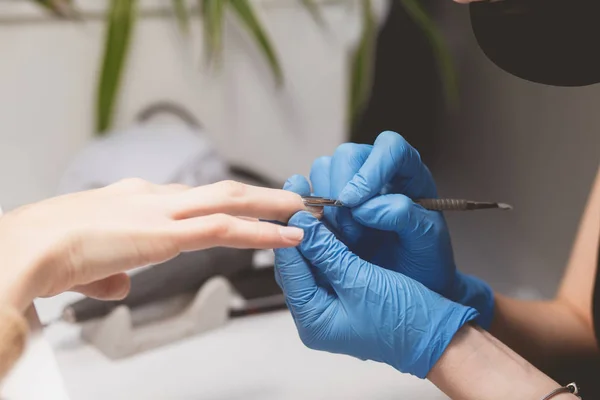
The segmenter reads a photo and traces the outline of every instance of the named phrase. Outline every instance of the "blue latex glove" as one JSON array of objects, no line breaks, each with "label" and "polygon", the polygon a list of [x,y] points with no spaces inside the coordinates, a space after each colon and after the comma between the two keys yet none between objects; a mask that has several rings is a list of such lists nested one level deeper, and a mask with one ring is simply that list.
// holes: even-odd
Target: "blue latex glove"
[{"label": "blue latex glove", "polygon": [[[320,222],[307,212],[300,212],[291,219],[289,224],[304,229],[305,237],[299,248],[275,249],[275,266],[277,275],[301,339],[306,346],[313,349],[350,355],[363,360],[371,360],[386,363],[403,372],[424,378],[442,355],[456,333],[463,325],[477,316],[477,310],[453,302],[428,289],[421,284],[399,273],[385,269],[363,260],[353,253]],[[321,273],[329,283],[331,289],[323,287],[315,278],[315,272]]]},{"label": "blue latex glove", "polygon": [[[326,208],[325,221],[344,243],[360,256],[370,262],[404,274],[422,283],[429,288],[456,302],[476,308],[480,313],[477,323],[485,329],[489,328],[493,317],[494,297],[491,288],[484,282],[474,277],[462,274],[456,270],[449,232],[442,213],[427,210],[414,203],[412,199],[437,197],[437,190],[431,173],[422,162],[419,153],[399,135],[393,132],[383,132],[376,140],[374,145],[346,144],[340,145],[332,158],[325,157],[316,160],[311,171],[311,180],[315,195],[340,199],[348,208]],[[293,185],[287,187],[295,191],[300,179],[296,178]]]}]

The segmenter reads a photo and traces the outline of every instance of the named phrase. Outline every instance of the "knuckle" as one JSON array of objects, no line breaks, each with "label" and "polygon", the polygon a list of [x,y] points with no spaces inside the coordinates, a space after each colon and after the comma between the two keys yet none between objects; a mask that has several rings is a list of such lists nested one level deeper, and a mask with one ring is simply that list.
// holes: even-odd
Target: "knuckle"
[{"label": "knuckle", "polygon": [[236,198],[238,197],[242,197],[246,194],[247,190],[247,186],[243,183],[231,180],[226,180],[218,183],[219,187],[227,196]]},{"label": "knuckle", "polygon": [[148,190],[152,185],[151,183],[145,180],[140,178],[135,177],[133,178],[126,178],[119,181],[115,184],[130,190],[135,191],[141,191]]},{"label": "knuckle", "polygon": [[403,232],[409,224],[410,219],[413,217],[411,212],[413,207],[412,200],[405,196],[401,195],[400,196],[396,196],[395,203],[396,212],[395,213],[393,222],[395,226],[400,227],[400,231]]},{"label": "knuckle", "polygon": [[379,142],[383,142],[393,147],[400,146],[404,146],[408,143],[404,137],[398,133],[393,131],[384,131],[378,136],[377,141]]},{"label": "knuckle", "polygon": [[410,152],[411,147],[405,139],[399,136],[395,137],[397,138],[392,139],[389,141],[389,145],[396,155],[403,158]]},{"label": "knuckle", "polygon": [[270,229],[267,229],[267,226],[264,225],[259,223],[254,223],[254,232],[252,240],[256,243],[262,244],[266,244],[272,242],[273,242],[273,237],[270,233]]},{"label": "knuckle", "polygon": [[417,168],[421,163],[421,157],[419,152],[402,136],[394,132],[388,131],[381,134],[384,145],[390,149],[390,154],[394,159],[394,163],[402,168],[407,167],[411,169]]},{"label": "knuckle", "polygon": [[233,219],[231,216],[224,214],[215,214],[211,216],[211,222],[208,230],[210,235],[221,239],[225,239],[229,237],[231,233],[233,226]]},{"label": "knuckle", "polygon": [[408,198],[409,197],[402,195],[398,195],[400,196],[396,196],[395,203],[397,210],[403,214],[410,212],[413,204],[412,200]]},{"label": "knuckle", "polygon": [[191,189],[191,187],[187,185],[183,184],[176,183],[173,183],[165,185],[165,188],[169,189],[173,191],[183,191]]},{"label": "knuckle", "polygon": [[401,153],[405,152],[410,145],[403,136],[395,132],[389,131],[385,131],[377,138],[377,142],[378,142],[391,149],[396,153]]}]

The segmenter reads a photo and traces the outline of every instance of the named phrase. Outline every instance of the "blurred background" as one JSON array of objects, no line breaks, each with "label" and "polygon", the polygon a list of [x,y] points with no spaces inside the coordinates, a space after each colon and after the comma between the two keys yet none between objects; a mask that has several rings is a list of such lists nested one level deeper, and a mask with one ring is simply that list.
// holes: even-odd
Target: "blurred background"
[{"label": "blurred background", "polygon": [[[600,161],[599,87],[557,88],[531,84],[502,72],[485,58],[472,35],[467,7],[445,0],[233,0],[229,6],[224,1],[118,0],[31,1],[0,0],[0,202],[5,211],[61,193],[101,186],[130,175],[165,183],[175,181],[198,185],[232,177],[275,186],[294,173],[308,174],[313,159],[332,154],[338,144],[351,140],[370,144],[383,129],[401,133],[418,149],[433,172],[442,196],[506,202],[516,207],[512,213],[448,214],[457,263],[461,269],[486,279],[499,292],[526,298],[547,298],[553,296],[567,260],[581,214]],[[305,350],[298,337],[286,310],[206,323],[216,328],[174,337],[176,325],[215,311],[207,307],[185,320],[183,313],[161,322],[155,309],[151,332],[134,313],[129,335],[146,343],[132,350],[120,345],[108,315],[83,325],[58,322],[49,325],[44,332],[53,349],[68,392],[72,399],[325,399],[445,398],[426,382],[400,375],[386,366]],[[52,322],[79,296],[69,294],[36,302],[42,322]],[[236,287],[245,297],[273,297],[270,280],[262,283]],[[271,268],[270,253],[247,254],[255,271]],[[204,260],[198,271],[228,263],[217,257],[217,262]],[[150,281],[163,287],[170,285],[168,275]]]}]

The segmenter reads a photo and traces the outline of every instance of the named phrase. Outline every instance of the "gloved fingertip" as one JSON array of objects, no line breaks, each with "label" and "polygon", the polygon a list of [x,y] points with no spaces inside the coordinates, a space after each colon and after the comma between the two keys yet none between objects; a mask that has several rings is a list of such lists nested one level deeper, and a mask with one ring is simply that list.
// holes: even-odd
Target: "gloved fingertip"
[{"label": "gloved fingertip", "polygon": [[394,145],[405,145],[409,143],[406,140],[402,135],[397,132],[389,130],[381,132],[375,140],[375,145],[383,143],[393,146]]},{"label": "gloved fingertip", "polygon": [[294,175],[287,179],[283,187],[283,191],[284,190],[290,191],[298,194],[302,196],[308,196],[311,192],[310,185],[307,179],[304,176],[296,174],[298,175]]},{"label": "gloved fingertip", "polygon": [[314,170],[326,170],[328,171],[330,167],[332,158],[331,156],[323,156],[314,160],[314,161],[311,168],[311,172]]},{"label": "gloved fingertip", "polygon": [[353,183],[354,182],[349,182],[340,193],[338,199],[344,206],[352,208],[360,204],[364,196],[362,196]]}]

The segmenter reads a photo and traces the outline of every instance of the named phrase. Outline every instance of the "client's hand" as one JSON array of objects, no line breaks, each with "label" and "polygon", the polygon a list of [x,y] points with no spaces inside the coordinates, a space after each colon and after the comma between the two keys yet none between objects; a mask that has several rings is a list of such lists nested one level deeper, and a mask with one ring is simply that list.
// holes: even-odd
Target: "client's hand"
[{"label": "client's hand", "polygon": [[280,190],[260,188],[228,181],[196,188],[177,185],[160,186],[136,179],[123,181],[100,189],[61,196],[17,209],[0,217],[0,301],[8,301],[20,309],[25,309],[35,297],[53,295],[69,290],[77,291],[92,297],[104,299],[119,299],[127,295],[130,285],[129,277],[123,272],[139,266],[163,262],[183,252],[218,246],[242,248],[277,248],[298,245],[304,233],[301,229],[260,222],[258,218],[286,222],[295,212],[305,209],[302,200],[297,194]]},{"label": "client's hand", "polygon": [[[295,214],[289,225],[301,227],[305,230],[305,238],[299,247],[275,250],[277,279],[285,294],[287,302],[302,341],[309,348],[350,355],[362,359],[367,359],[386,363],[401,371],[425,378],[447,347],[456,333],[463,325],[477,316],[476,310],[454,303],[404,275],[366,262],[353,253],[328,230],[325,225],[306,212]],[[318,271],[320,279],[315,279]]]}]

